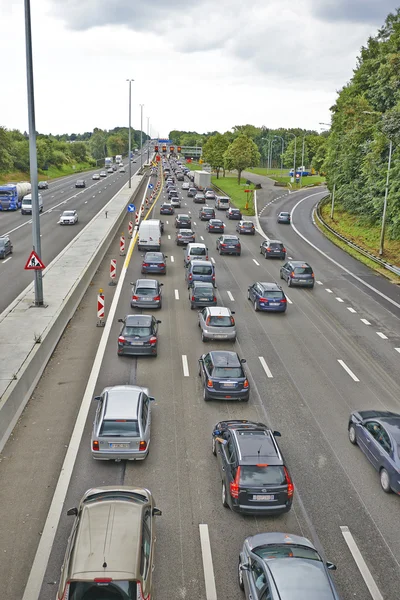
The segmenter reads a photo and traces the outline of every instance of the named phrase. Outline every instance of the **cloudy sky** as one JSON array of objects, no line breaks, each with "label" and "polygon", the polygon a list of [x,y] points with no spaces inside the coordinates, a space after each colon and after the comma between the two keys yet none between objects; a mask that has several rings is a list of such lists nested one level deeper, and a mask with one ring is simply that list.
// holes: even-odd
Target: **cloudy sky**
[{"label": "cloudy sky", "polygon": [[[31,0],[36,112],[36,129],[42,133],[84,132],[96,127],[108,129],[128,123],[128,78],[132,78],[132,126],[140,128],[140,103],[143,103],[143,128],[146,132],[148,116],[152,135],[166,136],[171,129],[223,132],[239,124],[312,128],[320,129],[319,122],[330,122],[329,107],[334,103],[337,91],[350,79],[360,48],[383,23],[388,13],[397,8],[394,0],[191,0]],[[27,130],[24,9],[23,0],[0,0],[1,30],[0,43],[1,57],[0,126]]]}]

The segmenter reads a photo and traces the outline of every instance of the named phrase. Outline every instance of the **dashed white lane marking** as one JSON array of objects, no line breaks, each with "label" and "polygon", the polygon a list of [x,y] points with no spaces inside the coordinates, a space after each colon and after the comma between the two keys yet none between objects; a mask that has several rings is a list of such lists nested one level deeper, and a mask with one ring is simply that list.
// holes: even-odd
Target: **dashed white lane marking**
[{"label": "dashed white lane marking", "polygon": [[353,314],[358,312],[353,308],[351,307],[347,307],[347,310],[349,310],[349,312],[353,313]]},{"label": "dashed white lane marking", "polygon": [[194,222],[194,226],[197,226],[197,224],[198,223]]},{"label": "dashed white lane marking", "polygon": [[166,222],[167,226],[169,223],[169,221],[167,219]]},{"label": "dashed white lane marking", "polygon": [[171,239],[171,235],[168,234],[168,239],[170,240]]},{"label": "dashed white lane marking", "polygon": [[202,555],[204,578],[205,582],[206,600],[217,600],[217,596],[211,549],[208,527],[208,524],[199,524],[200,539]]},{"label": "dashed white lane marking", "polygon": [[339,359],[338,360],[339,363],[343,368],[350,376],[355,382],[359,382],[360,381],[356,376],[346,364],[343,360]]},{"label": "dashed white lane marking", "polygon": [[381,332],[376,332],[378,336],[382,338],[383,339],[388,339],[388,337],[384,334]]},{"label": "dashed white lane marking", "polygon": [[293,260],[293,258],[289,256],[288,259],[289,260]]},{"label": "dashed white lane marking", "polygon": [[363,318],[359,319],[366,325],[371,325],[371,324],[367,319]]},{"label": "dashed white lane marking", "polygon": [[229,291],[227,291],[227,294],[230,300],[233,301],[234,301],[234,298],[231,292]]},{"label": "dashed white lane marking", "polygon": [[290,304],[294,304],[293,303],[290,298],[286,295],[287,302]]},{"label": "dashed white lane marking", "polygon": [[9,259],[10,261],[12,257],[11,256],[6,259],[2,261],[2,263],[3,265],[9,261]]},{"label": "dashed white lane marking", "polygon": [[202,236],[200,236],[200,239],[204,241],[204,237]]},{"label": "dashed white lane marking", "polygon": [[172,256],[170,258],[172,263],[174,263],[174,256],[170,255]]},{"label": "dashed white lane marking", "polygon": [[342,303],[345,301],[339,297],[336,297],[336,300],[341,303]]},{"label": "dashed white lane marking", "polygon": [[268,378],[273,378],[273,376],[264,358],[263,357],[259,357],[260,362]]},{"label": "dashed white lane marking", "polygon": [[187,355],[182,355],[182,359],[183,373],[185,377],[189,377],[189,370],[187,358]]},{"label": "dashed white lane marking", "polygon": [[340,526],[341,532],[348,547],[370,593],[373,600],[383,600],[383,597],[373,578],[371,573],[355,541],[348,527],[346,526]]},{"label": "dashed white lane marking", "polygon": [[323,285],[323,282],[322,282],[318,280],[315,282],[319,285]]},{"label": "dashed white lane marking", "polygon": [[214,264],[215,264],[215,260],[212,256],[211,258],[211,262]]},{"label": "dashed white lane marking", "polygon": [[400,348],[397,348],[396,346],[395,350],[399,353],[400,353]]},{"label": "dashed white lane marking", "polygon": [[253,262],[258,266],[260,266],[260,265],[257,260],[253,258]]},{"label": "dashed white lane marking", "polygon": [[325,288],[325,291],[328,293],[333,293],[331,289],[327,288]]},{"label": "dashed white lane marking", "polygon": [[175,289],[175,299],[178,300],[179,300],[179,290],[177,289]]}]

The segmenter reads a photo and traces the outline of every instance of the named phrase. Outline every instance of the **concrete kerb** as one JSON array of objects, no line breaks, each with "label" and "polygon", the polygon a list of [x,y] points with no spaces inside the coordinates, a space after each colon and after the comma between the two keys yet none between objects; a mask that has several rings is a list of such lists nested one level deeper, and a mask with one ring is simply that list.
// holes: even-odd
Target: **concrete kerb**
[{"label": "concrete kerb", "polygon": [[[33,308],[34,286],[30,284],[0,316],[0,338],[2,342],[0,349],[0,450],[1,452],[18,419],[30,397],[67,324],[72,317],[106,252],[111,242],[119,230],[126,214],[126,208],[139,189],[143,177],[133,176],[131,189],[127,183],[50,264],[45,270],[43,279],[46,308]],[[104,219],[104,214],[107,209],[108,219]]]}]

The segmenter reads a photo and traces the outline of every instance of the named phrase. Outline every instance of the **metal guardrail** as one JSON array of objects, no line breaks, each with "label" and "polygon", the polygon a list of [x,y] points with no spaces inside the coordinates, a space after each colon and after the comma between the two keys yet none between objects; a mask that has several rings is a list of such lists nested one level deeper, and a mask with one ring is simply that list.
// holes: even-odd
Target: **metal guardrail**
[{"label": "metal guardrail", "polygon": [[337,232],[325,222],[321,215],[320,209],[321,205],[327,201],[330,197],[329,195],[322,198],[314,209],[314,212],[322,226],[326,228],[329,232],[339,239],[345,243],[350,247],[379,265],[397,275],[400,276],[400,267],[391,264],[386,262],[372,254],[367,251],[353,242],[349,240]]}]

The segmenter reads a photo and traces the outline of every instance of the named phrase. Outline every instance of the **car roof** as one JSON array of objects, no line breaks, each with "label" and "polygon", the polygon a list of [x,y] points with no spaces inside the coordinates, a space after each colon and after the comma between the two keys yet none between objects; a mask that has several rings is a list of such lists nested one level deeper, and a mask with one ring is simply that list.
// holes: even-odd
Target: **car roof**
[{"label": "car roof", "polygon": [[235,234],[224,234],[220,237],[222,237],[222,239],[226,239],[233,238],[237,240],[239,240],[239,237]]},{"label": "car roof", "polygon": [[208,221],[211,223],[223,223],[222,219],[217,218],[213,218]]},{"label": "car roof", "polygon": [[276,586],[279,591],[281,600],[297,600],[300,596],[312,600],[335,600],[336,596],[333,590],[329,580],[323,563],[315,560],[310,560],[298,558],[280,558],[265,561],[273,577]]},{"label": "car roof", "polygon": [[138,279],[136,282],[135,286],[138,287],[150,287],[157,288],[159,284],[157,279]]},{"label": "car roof", "polygon": [[212,359],[215,366],[226,367],[234,367],[241,366],[240,360],[236,352],[226,351],[210,351],[210,355]]},{"label": "car roof", "polygon": [[183,218],[189,218],[191,217],[187,214],[179,214],[175,217],[178,219]]},{"label": "car roof", "polygon": [[189,267],[192,266],[213,266],[213,265],[211,261],[195,259],[191,261],[190,262]]},{"label": "car roof", "polygon": [[230,207],[230,208],[229,210],[233,212],[235,211],[240,212],[240,209],[235,207]]},{"label": "car roof", "polygon": [[152,316],[150,315],[137,314],[135,315],[127,315],[126,317],[125,324],[128,326],[150,326],[152,321]]},{"label": "car roof", "polygon": [[290,260],[290,264],[296,266],[305,266],[310,267],[310,265],[306,262],[304,261]]},{"label": "car roof", "polygon": [[266,533],[262,533],[256,534],[247,538],[247,542],[251,550],[253,551],[260,547],[268,545],[283,544],[288,543],[307,547],[315,550],[314,545],[307,538],[293,534],[288,534],[280,532],[270,532]]},{"label": "car roof", "polygon": [[282,457],[271,431],[266,428],[257,428],[253,429],[247,428],[237,428],[233,430],[234,439],[236,439],[240,455],[240,464],[247,465],[252,465],[266,462],[269,465],[282,465]]},{"label": "car roof", "polygon": [[187,233],[189,234],[193,234],[193,233],[192,229],[187,228],[186,230],[186,228],[182,228],[177,231],[177,234]]},{"label": "car roof", "polygon": [[145,253],[145,257],[149,256],[158,258],[162,258],[164,256],[163,252],[153,251],[149,251]]},{"label": "car roof", "polygon": [[282,211],[278,214],[283,215],[290,215],[290,212],[286,211]]},{"label": "car roof", "polygon": [[257,282],[264,290],[268,291],[277,290],[281,290],[281,288],[277,283],[273,282]]},{"label": "car roof", "polygon": [[205,206],[200,210],[204,211],[208,210],[209,211],[214,211],[214,208],[209,206]]},{"label": "car roof", "polygon": [[284,243],[279,240],[270,239],[268,240],[264,240],[263,244],[264,243],[269,244],[275,243],[282,244]]},{"label": "car roof", "polygon": [[108,388],[106,400],[106,407],[104,417],[106,419],[137,419],[139,399],[143,390],[137,386],[125,386],[121,385]]},{"label": "car roof", "polygon": [[[229,308],[225,307],[217,306],[213,307],[208,307],[207,309],[210,315],[213,316],[231,316],[231,312]],[[212,285],[211,282],[210,285]]]},{"label": "car roof", "polygon": [[[213,284],[211,282],[201,281],[194,281],[192,285],[194,287],[204,287],[213,288]],[[206,261],[202,261],[200,262],[205,262]],[[197,261],[199,262],[201,261]]]}]

